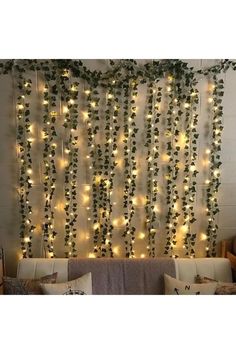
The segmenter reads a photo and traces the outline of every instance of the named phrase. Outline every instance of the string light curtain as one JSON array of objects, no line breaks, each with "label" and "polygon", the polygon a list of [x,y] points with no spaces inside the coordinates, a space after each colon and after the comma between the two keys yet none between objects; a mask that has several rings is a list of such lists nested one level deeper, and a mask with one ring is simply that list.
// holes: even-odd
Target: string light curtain
[{"label": "string light curtain", "polygon": [[[134,60],[111,61],[108,72],[90,71],[80,60],[5,60],[0,63],[1,75],[11,73],[15,79],[16,95],[18,182],[17,190],[19,197],[20,229],[19,233],[23,257],[34,257],[32,247],[35,237],[42,237],[45,257],[63,256],[56,251],[58,243],[63,239],[64,257],[75,257],[81,255],[79,244],[82,240],[80,218],[81,208],[85,208],[86,232],[90,257],[136,257],[136,242],[143,242],[141,257],[156,257],[157,253],[178,258],[181,248],[187,257],[194,257],[196,240],[198,236],[193,227],[196,221],[195,210],[198,148],[199,94],[197,87],[200,78],[204,76],[208,79],[209,88],[205,98],[208,102],[209,130],[208,142],[204,153],[209,159],[207,173],[205,197],[206,211],[206,241],[205,251],[207,256],[216,256],[217,216],[219,209],[217,196],[220,184],[220,157],[223,109],[222,105],[223,81],[217,76],[230,68],[236,70],[236,63],[225,59],[218,64],[205,70],[196,71],[180,60],[157,60],[140,67]],[[41,182],[43,200],[40,227],[35,236],[34,211],[38,206],[33,204],[34,176],[38,173],[33,169],[31,151],[35,142],[32,133],[34,117],[30,109],[29,97],[32,91],[32,81],[28,78],[36,72],[41,75],[43,84],[41,95],[41,151],[41,171],[43,178]],[[141,88],[146,101],[144,111],[140,113],[138,104]],[[142,224],[138,219],[137,208],[142,208],[142,215],[146,218]],[[142,167],[138,169],[140,148],[144,154]],[[57,226],[62,219],[63,230]],[[79,177],[84,174],[85,182]],[[137,200],[143,200],[140,207]]]}]

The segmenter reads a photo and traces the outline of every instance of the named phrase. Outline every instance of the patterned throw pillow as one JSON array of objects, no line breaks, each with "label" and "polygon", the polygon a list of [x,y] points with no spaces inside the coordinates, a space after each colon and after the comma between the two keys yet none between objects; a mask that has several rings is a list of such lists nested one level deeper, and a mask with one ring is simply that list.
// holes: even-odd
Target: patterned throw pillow
[{"label": "patterned throw pillow", "polygon": [[40,279],[22,279],[7,277],[3,277],[3,282],[4,294],[9,295],[42,295],[43,293],[40,284],[43,283],[50,283],[52,284],[56,283],[57,277],[58,272],[55,272],[55,273],[41,277]]},{"label": "patterned throw pillow", "polygon": [[234,281],[236,281],[236,255],[231,253],[232,252],[227,252],[227,258],[229,259],[231,266],[233,278]]},{"label": "patterned throw pillow", "polygon": [[217,280],[206,277],[202,277],[198,275],[196,277],[196,282],[198,282],[198,284],[215,283],[217,284],[215,294],[220,295],[235,295],[236,293],[236,283],[226,283],[218,281]]},{"label": "patterned throw pillow", "polygon": [[212,282],[211,283],[203,284],[191,284],[184,281],[181,281],[166,274],[164,274],[165,290],[165,294],[168,295],[213,295],[215,292],[217,284]]},{"label": "patterned throw pillow", "polygon": [[45,295],[92,295],[92,278],[91,273],[88,273],[74,280],[63,283],[51,284],[41,284],[41,286],[42,290]]}]

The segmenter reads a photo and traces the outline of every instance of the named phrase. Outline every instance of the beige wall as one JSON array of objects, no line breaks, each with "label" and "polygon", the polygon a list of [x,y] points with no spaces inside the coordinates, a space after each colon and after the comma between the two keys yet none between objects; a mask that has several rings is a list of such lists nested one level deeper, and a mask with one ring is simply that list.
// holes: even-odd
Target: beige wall
[{"label": "beige wall", "polygon": [[[18,233],[19,217],[17,207],[17,196],[16,192],[17,178],[15,123],[13,82],[11,76],[1,76],[0,81],[0,175],[1,180],[0,187],[0,243],[5,249],[8,274],[14,274],[19,250],[19,238]],[[236,233],[236,153],[236,139],[235,135],[236,127],[236,73],[230,70],[222,76],[225,80],[224,113],[223,122],[224,126],[222,148],[222,183],[219,194],[220,212],[218,217],[219,231],[218,240],[228,238]],[[80,256],[87,257],[92,248],[92,239],[85,239],[90,232],[90,227],[87,221],[87,213],[80,194],[78,198],[79,206],[78,247]],[[202,155],[206,145],[204,134],[205,125],[207,117],[205,113],[205,100],[206,82],[203,78],[198,85],[201,95],[199,126],[199,135],[198,148],[199,153],[198,170],[202,171]],[[204,231],[205,217],[202,212],[204,184],[203,174],[199,173],[198,177],[197,194],[195,209],[197,220],[194,227],[199,236]],[[138,101],[139,111],[137,118],[137,123],[140,128],[140,144],[137,156],[142,154],[142,129],[144,102],[144,89],[140,89]],[[63,258],[63,225],[61,217],[57,215],[56,227],[59,231],[59,236],[56,245],[57,255]],[[32,97],[32,109],[36,122],[40,122],[41,111],[38,103],[41,98],[40,93],[40,86],[38,90]],[[157,242],[159,255],[163,255],[164,237],[164,215],[161,215],[161,225]],[[145,215],[143,206],[137,206],[135,218],[138,230],[142,231]],[[42,190],[38,178],[32,194],[38,208],[42,200]],[[81,186],[89,182],[86,163],[81,160],[81,172],[79,182]],[[42,256],[42,243],[41,234],[35,234],[34,256]],[[214,64],[215,60],[188,60],[189,63],[197,68]],[[119,256],[122,256],[121,237],[122,229],[117,228],[115,232],[114,243],[120,250]],[[146,252],[146,240],[137,239],[136,246],[137,256]],[[104,70],[107,66],[107,61],[86,61],[90,68],[100,68]],[[204,256],[204,244],[198,236],[196,256]],[[143,171],[138,178],[137,183],[141,191],[146,175]],[[39,223],[41,216],[39,209],[35,215],[35,223]],[[41,165],[37,158],[34,161],[36,170]],[[58,196],[63,192],[62,185],[58,184]],[[82,157],[86,152],[86,144],[81,147]],[[38,157],[36,149],[32,151],[34,157]],[[139,166],[142,170],[142,161],[140,157]],[[37,84],[33,76],[33,86]],[[182,249],[177,250],[181,256]],[[81,134],[85,127],[81,126]]]}]

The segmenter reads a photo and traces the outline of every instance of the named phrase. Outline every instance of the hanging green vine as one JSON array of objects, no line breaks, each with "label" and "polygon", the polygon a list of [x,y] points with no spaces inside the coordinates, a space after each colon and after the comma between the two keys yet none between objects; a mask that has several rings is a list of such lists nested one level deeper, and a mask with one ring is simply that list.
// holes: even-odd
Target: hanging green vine
[{"label": "hanging green vine", "polygon": [[156,84],[151,82],[148,84],[147,101],[147,109],[145,123],[145,127],[146,141],[145,145],[147,148],[147,190],[145,210],[146,212],[147,229],[148,237],[148,246],[149,256],[155,257],[156,248],[155,245],[155,240],[157,232],[157,207],[158,183],[157,179],[159,170],[158,164],[159,150],[160,149],[159,142],[159,136],[160,132],[158,127],[160,120],[160,115],[159,108],[161,100],[162,94],[162,89],[160,86],[156,91]]},{"label": "hanging green vine", "polygon": [[76,81],[72,81],[69,75],[69,72],[62,72],[60,85],[60,89],[62,93],[61,97],[62,101],[65,105],[63,106],[64,114],[64,121],[63,125],[65,129],[65,146],[64,153],[68,156],[67,165],[65,166],[64,185],[64,194],[66,203],[64,209],[66,214],[65,227],[65,245],[66,249],[65,254],[66,257],[76,257],[77,255],[76,241],[77,231],[77,219],[78,215],[77,204],[77,183],[78,161],[78,152],[79,150],[77,146],[79,137],[77,129],[78,127],[78,91],[79,83]]},{"label": "hanging green vine", "polygon": [[93,231],[93,239],[94,247],[93,251],[96,256],[99,257],[101,256],[101,227],[102,223],[101,216],[102,201],[101,194],[103,188],[101,184],[102,178],[102,155],[101,144],[96,141],[96,136],[99,140],[100,138],[99,106],[100,99],[98,90],[96,86],[94,88],[90,87],[85,90],[85,94],[87,98],[87,107],[88,109],[86,121],[87,121],[88,133],[88,150],[89,152],[86,158],[88,159],[89,163],[89,170],[92,175],[92,198]]},{"label": "hanging green vine", "polygon": [[[179,195],[176,182],[178,175],[179,168],[178,163],[178,155],[179,147],[174,145],[177,143],[178,139],[179,132],[177,128],[179,120],[178,115],[176,115],[175,106],[176,102],[175,91],[176,89],[175,80],[170,74],[167,78],[167,84],[166,89],[168,101],[167,119],[167,123],[165,135],[167,139],[167,147],[166,147],[168,159],[167,172],[166,177],[167,185],[166,189],[167,195],[167,199],[166,197],[168,212],[167,210],[166,222],[167,236],[166,240],[165,253],[174,256],[172,253],[177,241],[176,242],[177,232],[178,218],[180,214],[176,211],[174,207],[177,202],[179,198]],[[177,114],[181,115],[180,110]]]},{"label": "hanging green vine", "polygon": [[197,132],[198,116],[197,112],[198,98],[198,92],[195,87],[196,82],[192,82],[190,86],[190,90],[185,101],[185,138],[186,136],[184,149],[185,161],[184,178],[183,182],[184,188],[184,194],[182,199],[183,203],[182,209],[183,215],[184,220],[183,225],[186,229],[184,238],[184,245],[185,251],[187,256],[194,257],[195,255],[195,251],[196,233],[192,233],[191,230],[193,225],[196,221],[194,210],[194,204],[196,196],[196,178],[198,173],[196,165],[197,159],[197,142],[199,134]]},{"label": "hanging green vine", "polygon": [[[217,75],[230,69],[236,70],[236,62],[226,59],[211,67],[195,71],[181,60],[155,60],[139,66],[135,60],[110,61],[110,68],[105,72],[89,70],[81,60],[0,60],[0,74],[13,73],[17,78],[18,91],[17,104],[17,137],[19,164],[19,186],[21,222],[20,229],[21,248],[24,257],[32,257],[32,244],[34,228],[31,217],[30,193],[33,185],[32,175],[33,169],[31,154],[33,140],[30,125],[32,121],[28,98],[31,90],[31,81],[25,78],[32,72],[39,71],[45,79],[43,127],[43,162],[45,203],[44,208],[43,238],[47,257],[55,257],[54,243],[57,235],[54,224],[54,209],[55,203],[57,143],[61,137],[57,137],[56,127],[61,128],[56,123],[58,94],[66,108],[64,115],[65,144],[64,149],[68,159],[68,164],[65,168],[64,182],[65,212],[65,252],[67,257],[77,256],[77,251],[78,183],[78,118],[81,110],[77,103],[79,79],[86,84],[85,92],[87,103],[86,121],[88,134],[88,155],[84,157],[88,163],[88,169],[92,186],[92,201],[85,207],[88,211],[88,221],[92,220],[93,229],[94,253],[97,257],[113,256],[113,204],[114,178],[117,170],[118,133],[121,126],[119,115],[123,119],[124,137],[124,192],[123,201],[125,225],[123,234],[126,257],[135,257],[134,197],[136,190],[136,144],[138,129],[136,123],[136,101],[139,84],[148,83],[146,124],[145,128],[147,156],[147,177],[146,214],[149,257],[155,257],[158,222],[157,214],[159,166],[160,136],[160,112],[158,107],[163,95],[161,87],[156,87],[159,81],[167,78],[166,94],[167,102],[165,135],[168,164],[166,168],[167,208],[166,226],[167,232],[165,254],[177,257],[175,250],[178,240],[178,227],[183,219],[184,236],[183,245],[187,256],[194,257],[196,237],[193,227],[196,220],[194,208],[196,194],[198,123],[198,94],[196,86],[202,76],[210,77],[212,89],[208,97],[211,141],[207,148],[210,159],[209,174],[206,180],[207,242],[206,250],[207,256],[216,256],[217,216],[219,210],[217,194],[220,184],[220,158],[222,123],[222,100],[224,85]],[[105,111],[102,113],[103,102],[99,103],[104,91],[107,96]],[[177,186],[183,170],[183,193]],[[124,96],[122,108],[121,100]],[[181,146],[181,135],[183,142]],[[180,205],[182,199],[182,210]]]},{"label": "hanging green vine", "polygon": [[219,169],[222,163],[220,159],[221,145],[221,137],[223,128],[222,121],[223,112],[222,101],[223,96],[224,92],[224,83],[223,79],[218,79],[216,75],[213,75],[212,79],[208,81],[210,87],[208,100],[209,108],[210,134],[211,142],[210,151],[207,151],[210,156],[209,177],[205,182],[207,187],[206,190],[206,211],[208,220],[206,233],[207,237],[206,255],[209,257],[216,257],[216,242],[218,226],[217,221],[217,215],[219,212],[218,197],[217,197],[220,184],[220,171]]},{"label": "hanging green vine", "polygon": [[30,194],[33,184],[31,177],[33,172],[32,167],[32,162],[31,151],[33,139],[31,136],[31,122],[30,118],[31,114],[30,109],[30,105],[28,100],[31,93],[31,85],[32,83],[30,79],[25,80],[22,74],[18,70],[16,74],[17,78],[17,93],[18,93],[16,109],[17,113],[17,147],[19,167],[19,185],[20,217],[21,215],[20,230],[21,250],[24,258],[29,257],[33,257],[32,248],[32,240],[35,227],[32,222],[32,207],[30,203]]},{"label": "hanging green vine", "polygon": [[[125,241],[125,256],[131,258],[135,256],[134,250],[135,234],[136,228],[132,225],[132,221],[134,214],[134,210],[133,199],[136,187],[136,173],[137,169],[135,157],[136,149],[136,142],[135,138],[138,131],[135,120],[136,116],[136,112],[135,99],[137,96],[137,90],[138,84],[135,80],[131,82],[131,86],[128,82],[124,87],[124,100],[123,105],[124,125],[123,130],[124,128],[124,173],[125,177],[124,188],[124,201],[123,205],[125,209],[124,215],[125,219],[125,228],[123,234]],[[130,101],[129,100],[130,95],[132,97]]]},{"label": "hanging green vine", "polygon": [[45,196],[44,213],[43,232],[43,236],[45,247],[45,251],[47,250],[49,258],[53,258],[56,256],[54,250],[54,243],[57,233],[54,228],[54,207],[53,198],[55,193],[55,189],[56,175],[57,174],[55,162],[55,158],[57,145],[55,139],[57,136],[55,126],[56,118],[57,114],[55,110],[56,106],[56,94],[55,89],[49,80],[44,89],[44,93],[43,104],[44,108],[43,123],[43,133],[44,147],[43,154],[44,176],[44,192]]}]

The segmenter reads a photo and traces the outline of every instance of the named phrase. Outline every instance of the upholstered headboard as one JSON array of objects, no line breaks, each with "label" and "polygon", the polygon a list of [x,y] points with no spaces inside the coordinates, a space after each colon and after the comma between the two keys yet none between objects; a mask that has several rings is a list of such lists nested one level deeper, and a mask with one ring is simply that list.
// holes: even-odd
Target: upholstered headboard
[{"label": "upholstered headboard", "polygon": [[32,259],[21,259],[18,264],[17,277],[30,279],[39,278],[43,276],[54,272],[58,272],[58,278],[57,282],[64,282],[68,280],[74,279],[88,272],[92,272],[93,289],[95,294],[111,294],[123,293],[135,293],[137,288],[137,293],[143,293],[147,292],[153,294],[156,288],[159,295],[163,289],[163,276],[164,272],[180,280],[186,281],[193,284],[197,274],[225,282],[232,282],[232,274],[229,260],[224,258],[204,258],[188,259],[184,258],[174,259],[167,258],[145,259],[62,259],[50,259],[34,258]]},{"label": "upholstered headboard", "polygon": [[57,282],[64,282],[68,280],[68,258],[55,258],[51,259],[39,258],[26,258],[20,260],[18,264],[17,274],[17,278],[24,279],[37,279],[43,276],[54,273],[54,272],[58,272]]},{"label": "upholstered headboard", "polygon": [[232,275],[231,266],[229,260],[224,258],[196,258],[192,259],[184,258],[175,259],[176,273],[176,278],[180,280],[186,281],[192,284],[195,280],[196,275],[205,276],[219,281],[226,282],[232,282]]}]

